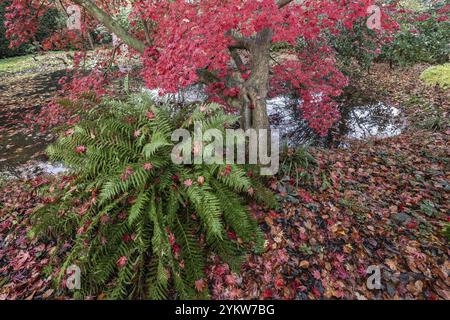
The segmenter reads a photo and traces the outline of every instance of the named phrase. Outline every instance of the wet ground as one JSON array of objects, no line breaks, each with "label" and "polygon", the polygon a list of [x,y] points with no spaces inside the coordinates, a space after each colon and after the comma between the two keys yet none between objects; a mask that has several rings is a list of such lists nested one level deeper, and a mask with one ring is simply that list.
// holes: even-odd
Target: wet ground
[{"label": "wet ground", "polygon": [[59,60],[59,56],[50,55],[47,59],[56,59],[38,67],[30,64],[29,69],[19,66],[20,71],[14,72],[0,72],[0,178],[15,177],[30,177],[42,172],[51,173],[58,173],[61,167],[49,164],[44,151],[47,145],[53,141],[54,137],[51,133],[41,131],[24,120],[27,117],[34,117],[39,111],[41,107],[49,103],[52,97],[58,89],[58,80],[65,74],[66,64]]}]

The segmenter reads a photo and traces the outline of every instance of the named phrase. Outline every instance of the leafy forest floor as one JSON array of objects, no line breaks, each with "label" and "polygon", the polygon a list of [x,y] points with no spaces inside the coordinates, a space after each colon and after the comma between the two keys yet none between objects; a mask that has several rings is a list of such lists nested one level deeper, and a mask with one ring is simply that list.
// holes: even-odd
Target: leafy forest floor
[{"label": "leafy forest floor", "polygon": [[[449,91],[425,86],[418,78],[426,66],[419,65],[391,70],[386,64],[376,64],[369,74],[352,84],[377,98],[400,105],[408,120],[408,127],[401,135],[392,138],[353,142],[345,149],[330,149],[312,148],[308,151],[316,158],[317,165],[304,169],[304,178],[299,186],[288,180],[273,181],[271,187],[277,192],[282,204],[279,211],[269,211],[255,205],[250,208],[260,222],[267,239],[267,250],[261,255],[249,255],[240,274],[231,273],[227,266],[211,256],[207,279],[214,299],[224,299],[450,299],[448,242],[442,234],[443,224],[449,222],[450,203],[449,142],[450,129],[448,123]],[[33,180],[11,180],[3,182],[0,193],[0,299],[23,299],[68,298],[69,294],[62,289],[55,289],[52,282],[59,268],[49,264],[49,255],[65,255],[60,251],[56,252],[56,242],[31,240],[27,235],[30,227],[29,218],[36,206],[51,200],[51,196],[37,196],[35,188],[50,182],[51,178],[39,177]],[[380,266],[382,273],[382,289],[368,290],[366,269],[371,265]]]}]

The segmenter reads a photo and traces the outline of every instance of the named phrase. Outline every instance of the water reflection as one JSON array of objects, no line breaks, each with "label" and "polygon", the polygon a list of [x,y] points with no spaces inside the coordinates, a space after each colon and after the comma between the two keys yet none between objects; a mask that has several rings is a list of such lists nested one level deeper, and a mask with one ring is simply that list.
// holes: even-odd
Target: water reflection
[{"label": "water reflection", "polygon": [[318,136],[307,124],[303,117],[300,109],[301,101],[295,98],[287,96],[283,96],[268,100],[268,111],[272,128],[280,129],[280,135],[284,144],[291,146],[308,145],[313,145],[325,147],[337,146],[340,147],[345,147],[348,141],[353,139],[360,140],[367,140],[371,138],[385,138],[398,135],[402,132],[406,125],[405,120],[399,108],[391,106],[379,101],[352,101],[351,97],[348,97],[341,102],[341,118],[337,124],[333,127],[325,138]]},{"label": "water reflection", "polygon": [[348,111],[345,121],[346,129],[346,136],[355,139],[367,139],[372,137],[383,138],[399,135],[404,127],[400,109],[385,104],[381,102],[376,102],[367,105],[351,107]]},{"label": "water reflection", "polygon": [[182,105],[190,104],[198,102],[203,102],[207,100],[209,96],[205,92],[205,86],[200,84],[194,85],[183,89],[176,93],[172,93],[161,95],[159,89],[148,89],[144,88],[143,91],[147,93],[151,96],[154,101],[162,103],[169,103],[173,104]]},{"label": "water reflection", "polygon": [[280,132],[281,143],[289,146],[310,145],[318,144],[321,139],[308,125],[306,121],[304,120],[298,107],[300,103],[298,99],[288,96],[279,96],[281,97],[276,97],[267,101],[267,108],[271,126],[274,129],[278,129]]}]

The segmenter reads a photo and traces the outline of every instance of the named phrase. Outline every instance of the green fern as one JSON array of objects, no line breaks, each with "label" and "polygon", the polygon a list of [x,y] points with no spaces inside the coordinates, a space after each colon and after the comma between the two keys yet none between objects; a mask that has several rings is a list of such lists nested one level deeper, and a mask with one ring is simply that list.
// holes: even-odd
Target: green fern
[{"label": "green fern", "polygon": [[[216,253],[235,270],[239,270],[246,253],[252,248],[257,252],[263,249],[264,238],[257,223],[246,209],[251,196],[246,192],[253,187],[256,199],[272,206],[276,204],[273,196],[256,177],[249,177],[243,166],[207,165],[175,165],[170,158],[174,144],[171,140],[172,131],[180,127],[192,130],[195,122],[202,122],[204,130],[213,128],[223,132],[237,121],[237,117],[225,114],[219,106],[214,104],[179,111],[169,106],[155,107],[146,95],[134,95],[127,101],[111,101],[89,113],[88,117],[63,135],[47,151],[52,160],[64,162],[73,174],[59,189],[57,200],[38,209],[34,216],[35,225],[33,233],[59,238],[58,243],[70,242],[72,246],[62,266],[59,280],[63,279],[66,268],[74,263],[83,270],[82,289],[75,294],[76,299],[103,293],[109,299],[141,298],[162,299],[173,296],[174,288],[177,297],[184,299],[207,298],[209,292],[196,292],[195,281],[205,278],[204,272],[208,251]],[[226,234],[232,230],[241,241],[230,240]],[[222,174],[227,167],[229,174]],[[150,111],[155,117],[147,117]]]}]

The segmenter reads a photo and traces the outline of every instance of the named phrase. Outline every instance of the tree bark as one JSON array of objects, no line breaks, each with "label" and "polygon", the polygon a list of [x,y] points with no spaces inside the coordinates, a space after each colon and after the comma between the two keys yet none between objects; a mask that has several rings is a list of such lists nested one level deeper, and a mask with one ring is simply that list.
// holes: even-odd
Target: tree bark
[{"label": "tree bark", "polygon": [[279,0],[278,3],[278,7],[281,8],[285,6],[294,1],[295,0]]},{"label": "tree bark", "polygon": [[267,111],[267,106],[266,102],[269,90],[270,55],[270,48],[272,40],[272,30],[266,29],[258,33],[255,38],[249,49],[251,58],[251,66],[250,64],[251,73],[249,78],[244,85],[247,98],[250,105],[246,106],[250,111],[243,114],[244,117],[251,117],[251,119],[246,119],[245,122],[250,124],[251,128],[258,129],[269,129],[269,121]]}]

